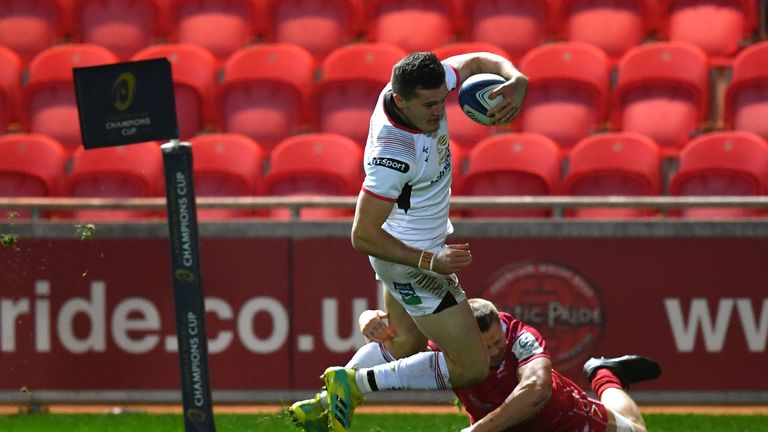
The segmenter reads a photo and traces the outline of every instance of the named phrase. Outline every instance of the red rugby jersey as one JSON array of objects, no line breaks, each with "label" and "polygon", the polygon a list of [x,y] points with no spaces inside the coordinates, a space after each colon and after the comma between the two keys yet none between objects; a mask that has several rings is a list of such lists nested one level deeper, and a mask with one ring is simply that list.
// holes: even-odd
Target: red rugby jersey
[{"label": "red rugby jersey", "polygon": [[[546,348],[546,342],[538,331],[505,312],[500,312],[501,325],[507,339],[507,347],[503,362],[498,368],[491,369],[487,378],[482,382],[472,386],[453,390],[468,413],[472,424],[501,405],[518,384],[517,371],[519,367],[539,357],[551,358]],[[545,406],[538,412],[523,422],[507,429],[507,432],[529,431],[568,432],[576,430],[588,432],[601,432],[605,430],[607,416],[605,408],[599,401],[589,398],[583,390],[568,378],[553,370],[552,396]]]}]

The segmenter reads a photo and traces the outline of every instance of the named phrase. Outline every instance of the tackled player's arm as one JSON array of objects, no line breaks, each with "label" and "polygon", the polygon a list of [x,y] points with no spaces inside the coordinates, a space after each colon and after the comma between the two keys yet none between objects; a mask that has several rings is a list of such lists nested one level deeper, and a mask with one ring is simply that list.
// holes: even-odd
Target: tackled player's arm
[{"label": "tackled player's arm", "polygon": [[418,266],[422,251],[408,246],[384,230],[382,226],[392,211],[394,203],[371,196],[362,190],[358,197],[351,235],[352,245],[360,252],[388,261],[414,267]]},{"label": "tackled player's arm", "polygon": [[506,399],[499,407],[465,430],[470,430],[474,432],[489,432],[502,431],[523,421],[537,412],[550,400],[552,388],[552,368],[551,359],[544,357],[539,357],[518,368],[518,384]]}]

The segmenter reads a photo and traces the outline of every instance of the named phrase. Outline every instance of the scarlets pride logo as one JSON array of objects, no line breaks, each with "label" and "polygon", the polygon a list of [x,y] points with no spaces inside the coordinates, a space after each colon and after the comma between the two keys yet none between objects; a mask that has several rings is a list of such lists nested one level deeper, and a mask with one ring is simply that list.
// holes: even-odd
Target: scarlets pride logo
[{"label": "scarlets pride logo", "polygon": [[501,310],[505,311],[539,330],[545,339],[555,368],[563,371],[576,367],[581,368],[585,360],[590,357],[603,332],[604,324],[603,308],[600,299],[595,290],[582,276],[559,264],[540,262],[522,262],[503,268],[494,278],[482,296],[492,302]]}]

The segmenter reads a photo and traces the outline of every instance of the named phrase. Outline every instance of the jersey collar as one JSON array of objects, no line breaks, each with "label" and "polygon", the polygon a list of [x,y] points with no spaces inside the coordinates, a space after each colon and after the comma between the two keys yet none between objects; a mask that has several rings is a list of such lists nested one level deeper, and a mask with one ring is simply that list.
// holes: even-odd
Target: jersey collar
[{"label": "jersey collar", "polygon": [[385,95],[383,99],[383,105],[384,111],[388,119],[393,126],[413,134],[419,134],[424,133],[420,130],[412,127],[396,108],[392,91],[390,90]]}]

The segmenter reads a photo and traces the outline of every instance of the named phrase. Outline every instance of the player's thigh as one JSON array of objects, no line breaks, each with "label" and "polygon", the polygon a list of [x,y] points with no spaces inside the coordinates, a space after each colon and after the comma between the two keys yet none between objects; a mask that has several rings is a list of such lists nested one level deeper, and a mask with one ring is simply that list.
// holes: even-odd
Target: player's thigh
[{"label": "player's thigh", "polygon": [[482,336],[468,302],[464,300],[435,314],[417,317],[413,318],[420,330],[443,351],[448,359],[450,369],[451,363],[463,373],[475,374],[479,371],[483,374],[487,373],[489,362],[488,354]]},{"label": "player's thigh", "polygon": [[394,329],[396,336],[384,343],[388,350],[395,358],[403,358],[427,349],[427,339],[415,323],[413,319],[408,313],[400,302],[392,296],[389,290],[385,288],[383,291],[385,310],[389,315],[389,323]]}]

